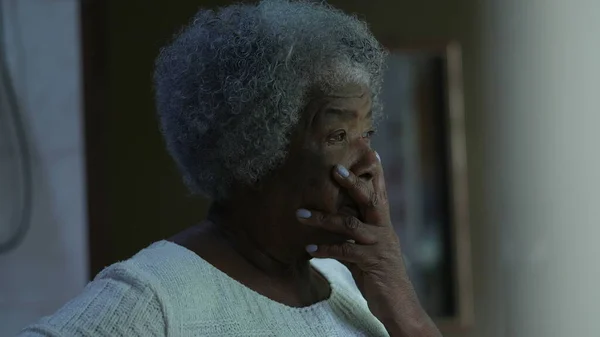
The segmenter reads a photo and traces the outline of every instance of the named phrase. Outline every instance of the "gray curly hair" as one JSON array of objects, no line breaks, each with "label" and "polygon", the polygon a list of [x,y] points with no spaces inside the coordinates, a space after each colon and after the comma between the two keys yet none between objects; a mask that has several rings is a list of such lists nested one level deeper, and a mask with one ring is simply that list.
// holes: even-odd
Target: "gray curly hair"
[{"label": "gray curly hair", "polygon": [[226,198],[233,183],[255,186],[261,178],[282,164],[286,157],[290,137],[313,90],[329,91],[343,84],[353,83],[366,85],[371,91],[373,102],[373,116],[377,116],[381,110],[378,98],[381,86],[385,52],[365,23],[326,4],[304,1],[268,0],[255,5],[234,5],[214,10],[201,10],[170,44],[162,49],[157,59],[154,77],[157,109],[167,148],[177,164],[191,192],[218,200]]}]

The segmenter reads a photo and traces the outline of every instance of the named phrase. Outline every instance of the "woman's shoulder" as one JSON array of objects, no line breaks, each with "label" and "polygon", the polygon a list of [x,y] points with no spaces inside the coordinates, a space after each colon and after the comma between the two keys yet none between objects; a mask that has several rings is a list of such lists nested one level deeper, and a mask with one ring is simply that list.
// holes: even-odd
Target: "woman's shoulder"
[{"label": "woman's shoulder", "polygon": [[102,271],[98,276],[100,276],[104,273],[115,267],[129,267],[143,270],[158,277],[162,272],[169,273],[174,270],[183,271],[190,265],[190,260],[193,260],[194,254],[189,251],[185,248],[169,241],[161,240],[152,244],[141,250],[132,257],[124,261],[115,264]]},{"label": "woman's shoulder", "polygon": [[194,253],[179,245],[165,240],[154,243],[139,252],[129,259],[110,266],[98,274],[96,278],[101,278],[124,272],[128,274],[134,274],[137,279],[143,280],[159,291],[165,292],[164,296],[171,297],[182,292],[184,287],[192,287],[196,289],[203,283],[209,283],[207,279],[208,268],[202,259]]},{"label": "woman's shoulder", "polygon": [[170,331],[173,317],[171,307],[155,281],[148,270],[138,266],[135,257],[126,261],[116,263],[104,269],[83,290],[79,295],[67,303],[53,314],[42,318],[37,322],[25,328],[19,336],[102,336],[106,335],[123,336],[135,336],[160,335]]},{"label": "woman's shoulder", "polygon": [[205,269],[200,258],[178,245],[165,241],[159,241],[142,250],[130,259],[116,263],[102,270],[85,288],[81,294],[66,304],[53,315],[45,317],[22,331],[21,336],[69,336],[74,335],[98,336],[103,335],[128,336],[179,335],[178,330],[181,326],[182,314],[190,312],[197,316],[199,310],[205,309],[209,302],[205,300],[204,307],[193,299],[206,299],[210,296],[215,296],[211,291],[210,275],[203,275]]},{"label": "woman's shoulder", "polygon": [[163,240],[152,244],[129,259],[115,264],[107,268],[97,275],[96,279],[103,278],[114,278],[121,274],[129,275],[133,279],[144,284],[155,293],[168,315],[180,319],[188,313],[195,315],[200,315],[199,310],[207,310],[217,302],[216,294],[220,293],[219,285],[222,284],[218,274],[214,272],[214,268],[196,254],[184,247],[169,241]]}]

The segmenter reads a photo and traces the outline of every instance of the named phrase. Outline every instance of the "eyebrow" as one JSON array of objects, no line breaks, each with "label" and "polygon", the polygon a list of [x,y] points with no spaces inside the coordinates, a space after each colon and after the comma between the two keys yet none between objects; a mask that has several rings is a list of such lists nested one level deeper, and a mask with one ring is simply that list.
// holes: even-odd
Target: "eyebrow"
[{"label": "eyebrow", "polygon": [[[357,112],[354,110],[343,109],[335,108],[329,108],[324,111],[328,114],[331,114],[340,116],[348,118],[352,118],[356,116]],[[369,111],[366,116],[367,119],[371,118],[374,111],[370,110]]]}]

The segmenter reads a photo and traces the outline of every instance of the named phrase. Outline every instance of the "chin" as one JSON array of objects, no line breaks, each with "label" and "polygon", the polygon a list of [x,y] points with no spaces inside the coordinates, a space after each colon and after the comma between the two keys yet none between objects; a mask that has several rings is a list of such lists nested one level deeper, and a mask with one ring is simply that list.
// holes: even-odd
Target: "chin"
[{"label": "chin", "polygon": [[309,244],[338,244],[346,242],[348,239],[347,237],[334,233],[323,230],[317,230],[310,234]]}]

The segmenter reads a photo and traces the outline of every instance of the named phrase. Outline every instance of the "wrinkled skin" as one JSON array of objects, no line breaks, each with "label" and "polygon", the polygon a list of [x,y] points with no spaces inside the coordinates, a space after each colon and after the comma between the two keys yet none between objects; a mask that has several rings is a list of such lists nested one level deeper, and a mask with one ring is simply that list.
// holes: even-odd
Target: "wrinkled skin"
[{"label": "wrinkled skin", "polygon": [[[302,307],[326,299],[330,293],[329,283],[309,265],[309,261],[312,257],[337,259],[350,269],[373,314],[382,321],[392,336],[435,336],[438,332],[419,305],[403,265],[398,239],[391,226],[382,170],[378,156],[370,147],[370,138],[373,132],[371,113],[371,98],[368,88],[356,85],[348,85],[333,92],[316,94],[307,106],[298,125],[292,136],[285,163],[262,181],[258,188],[234,187],[230,199],[214,204],[207,222],[172,237],[173,241],[190,249],[221,270],[250,288],[274,300],[290,306]],[[349,177],[339,175],[338,167],[346,168]],[[307,246],[316,247],[316,251],[307,250]]]}]

